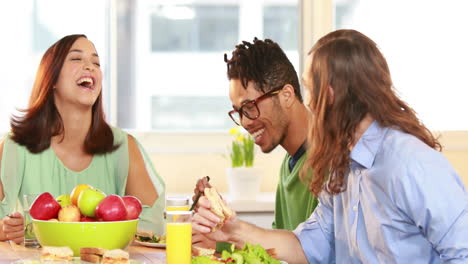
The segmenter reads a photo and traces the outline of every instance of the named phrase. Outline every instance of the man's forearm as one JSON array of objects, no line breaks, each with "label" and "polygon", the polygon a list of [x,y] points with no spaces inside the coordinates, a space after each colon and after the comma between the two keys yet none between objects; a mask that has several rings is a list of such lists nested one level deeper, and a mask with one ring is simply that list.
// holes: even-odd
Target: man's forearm
[{"label": "man's forearm", "polygon": [[264,229],[243,221],[239,220],[239,226],[234,230],[230,239],[232,243],[242,247],[247,242],[253,244],[259,244],[266,249],[271,248],[275,248],[279,259],[286,261],[291,264],[298,263],[308,263],[300,243],[296,236],[291,231],[283,230],[278,230]]}]

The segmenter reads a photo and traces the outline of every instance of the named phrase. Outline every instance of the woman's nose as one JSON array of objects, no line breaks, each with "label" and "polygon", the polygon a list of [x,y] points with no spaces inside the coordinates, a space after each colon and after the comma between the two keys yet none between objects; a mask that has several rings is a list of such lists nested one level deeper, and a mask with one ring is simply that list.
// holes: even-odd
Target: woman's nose
[{"label": "woman's nose", "polygon": [[94,65],[91,61],[85,61],[84,65],[84,69],[86,70],[90,70],[90,71],[94,70],[95,66]]}]

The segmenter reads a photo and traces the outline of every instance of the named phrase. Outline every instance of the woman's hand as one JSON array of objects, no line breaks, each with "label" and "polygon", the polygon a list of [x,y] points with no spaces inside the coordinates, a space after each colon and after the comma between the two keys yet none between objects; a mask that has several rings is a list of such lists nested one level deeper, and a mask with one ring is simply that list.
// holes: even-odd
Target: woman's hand
[{"label": "woman's hand", "polygon": [[217,226],[221,219],[215,214],[210,210],[211,206],[209,200],[204,196],[199,199],[197,213],[193,216],[192,223],[193,228],[195,233],[201,233],[209,239],[216,241],[227,242],[231,241],[231,238],[234,234],[234,232],[239,225],[239,222],[234,211],[232,215],[224,224],[219,230],[212,232],[212,229]]},{"label": "woman's hand", "polygon": [[24,219],[23,217],[20,213],[16,212],[14,213],[6,216],[2,219],[3,221],[2,230],[6,240],[10,240],[18,244],[22,243],[24,240]]}]

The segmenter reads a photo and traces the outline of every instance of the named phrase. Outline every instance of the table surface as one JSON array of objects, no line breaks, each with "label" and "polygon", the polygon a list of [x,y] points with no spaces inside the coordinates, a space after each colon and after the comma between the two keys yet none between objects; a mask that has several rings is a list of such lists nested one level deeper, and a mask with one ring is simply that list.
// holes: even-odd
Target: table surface
[{"label": "table surface", "polygon": [[[40,249],[30,249],[20,245],[11,244],[7,242],[0,242],[0,264],[9,263],[20,260],[31,259],[39,259],[40,255]],[[129,253],[132,260],[137,260],[146,263],[166,263],[166,253],[165,249],[140,246],[136,245],[132,245],[126,249]]]}]

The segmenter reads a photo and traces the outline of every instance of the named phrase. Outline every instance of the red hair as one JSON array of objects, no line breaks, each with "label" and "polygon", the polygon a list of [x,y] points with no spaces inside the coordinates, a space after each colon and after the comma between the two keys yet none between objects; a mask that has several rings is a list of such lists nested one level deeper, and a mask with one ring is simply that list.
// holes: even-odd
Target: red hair
[{"label": "red hair", "polygon": [[[48,49],[43,56],[39,66],[27,109],[21,111],[25,114],[22,116],[13,116],[10,121],[12,133],[12,139],[19,144],[25,146],[31,153],[39,153],[50,147],[50,143],[51,137],[64,133],[63,122],[55,106],[53,88],[57,81],[66,57],[70,49],[78,38],[87,38],[87,36],[80,34],[66,36],[59,40]],[[114,140],[112,131],[110,127],[106,122],[103,110],[102,91],[92,107],[92,122],[84,143],[84,149],[89,154],[101,154],[114,151],[118,146],[114,146]]]}]

